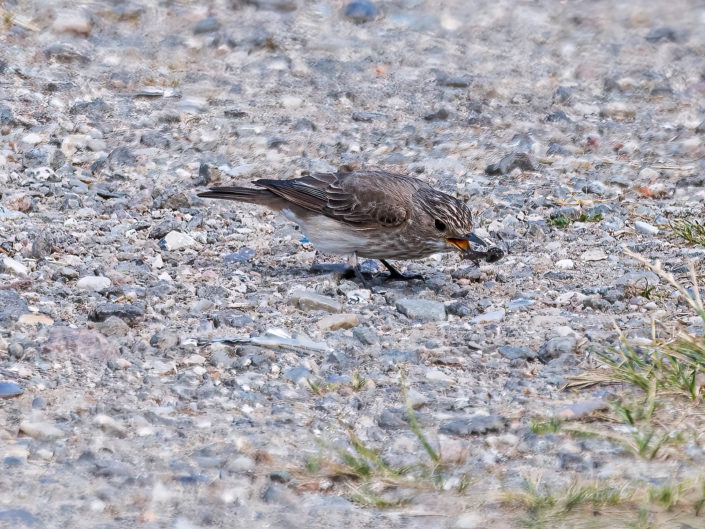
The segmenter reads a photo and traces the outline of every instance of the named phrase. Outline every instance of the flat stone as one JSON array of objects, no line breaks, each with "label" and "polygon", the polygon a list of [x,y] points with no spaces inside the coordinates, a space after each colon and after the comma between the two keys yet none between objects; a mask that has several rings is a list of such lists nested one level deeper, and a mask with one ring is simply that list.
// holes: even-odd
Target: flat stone
[{"label": "flat stone", "polygon": [[404,298],[396,301],[396,310],[412,319],[425,322],[434,321],[443,321],[446,317],[445,307],[443,303],[438,302],[421,298]]},{"label": "flat stone", "polygon": [[378,7],[372,2],[368,0],[355,0],[355,1],[348,3],[344,12],[346,17],[357,23],[362,23],[371,21],[380,14]]},{"label": "flat stone", "polygon": [[23,394],[23,390],[18,385],[13,382],[0,382],[0,398],[10,398],[18,396]]},{"label": "flat stone", "polygon": [[80,11],[67,10],[65,11],[59,11],[52,25],[52,29],[58,33],[72,33],[86,36],[91,33],[91,23],[89,17]]},{"label": "flat stone", "polygon": [[510,360],[519,359],[533,359],[537,357],[537,353],[527,348],[520,347],[506,346],[502,346],[498,348],[498,352],[504,357]]},{"label": "flat stone", "polygon": [[577,342],[576,338],[572,335],[568,336],[560,336],[552,338],[546,342],[544,344],[539,351],[538,356],[540,361],[546,363],[552,359],[557,358],[565,354],[575,353]]},{"label": "flat stone", "polygon": [[109,278],[101,276],[87,276],[77,280],[76,287],[82,290],[92,291],[99,292],[105,290],[111,286],[112,282]]},{"label": "flat stone", "polygon": [[340,329],[348,329],[356,327],[360,324],[359,317],[355,314],[334,314],[325,317],[318,321],[318,326],[321,331],[332,331]]},{"label": "flat stone", "polygon": [[8,273],[20,276],[24,276],[28,275],[29,271],[27,267],[23,264],[16,260],[8,256],[4,256],[1,261],[3,270]]},{"label": "flat stone", "polygon": [[505,309],[501,308],[500,309],[482,314],[475,317],[470,320],[470,323],[481,324],[493,323],[498,322],[504,319],[506,313]]},{"label": "flat stone", "polygon": [[310,378],[312,375],[309,369],[303,366],[298,366],[285,370],[283,373],[283,377],[297,384]]},{"label": "flat stone", "polygon": [[592,400],[581,401],[562,407],[557,414],[558,418],[566,420],[575,419],[589,414],[594,411],[608,408],[609,403],[601,399],[594,399]]},{"label": "flat stone", "polygon": [[562,260],[556,262],[556,267],[560,270],[571,270],[575,268],[575,264],[572,259],[560,259]]},{"label": "flat stone", "polygon": [[64,436],[64,432],[52,424],[45,422],[37,422],[23,421],[20,425],[19,431],[36,440],[52,440],[60,438]]},{"label": "flat stone", "polygon": [[196,240],[186,234],[176,231],[171,231],[162,239],[158,243],[161,248],[170,251],[174,251],[188,248],[196,246],[197,244]]},{"label": "flat stone", "polygon": [[256,251],[253,248],[243,247],[233,253],[226,255],[223,260],[225,264],[234,263],[244,263],[249,261],[256,255]]},{"label": "flat stone", "polygon": [[660,231],[657,227],[642,221],[635,221],[634,226],[637,232],[647,235],[655,235]]},{"label": "flat stone", "polygon": [[108,303],[104,303],[97,306],[89,316],[90,320],[99,322],[103,321],[112,316],[118,317],[124,320],[130,321],[138,318],[144,316],[144,308],[129,304]]},{"label": "flat stone", "polygon": [[457,419],[446,422],[440,425],[439,429],[439,433],[454,435],[465,436],[473,434],[483,434],[489,432],[502,430],[505,422],[504,418],[498,415],[476,415],[470,417]]},{"label": "flat stone", "polygon": [[329,297],[318,294],[314,292],[306,291],[295,291],[290,298],[290,302],[294,304],[300,309],[309,311],[322,310],[333,313],[339,313],[342,309],[342,304],[334,299]]},{"label": "flat stone", "polygon": [[353,337],[365,345],[374,345],[379,343],[379,337],[375,331],[371,328],[367,326],[363,326],[361,327],[356,327],[353,331]]},{"label": "flat stone", "polygon": [[85,329],[74,329],[67,327],[53,327],[49,332],[49,336],[42,349],[43,355],[50,359],[67,359],[80,358],[84,360],[98,360],[103,362],[117,358],[119,352],[117,346],[107,340],[105,336],[95,330]]},{"label": "flat stone", "polygon": [[581,254],[580,258],[582,261],[586,261],[590,262],[595,261],[599,261],[607,259],[607,254],[601,249],[590,249]]},{"label": "flat stone", "polygon": [[43,314],[28,313],[21,315],[18,319],[18,323],[28,325],[53,325],[54,321],[50,316]]},{"label": "flat stone", "polygon": [[23,314],[27,313],[29,309],[26,302],[15,290],[7,289],[0,289],[0,324],[8,320],[15,320]]}]

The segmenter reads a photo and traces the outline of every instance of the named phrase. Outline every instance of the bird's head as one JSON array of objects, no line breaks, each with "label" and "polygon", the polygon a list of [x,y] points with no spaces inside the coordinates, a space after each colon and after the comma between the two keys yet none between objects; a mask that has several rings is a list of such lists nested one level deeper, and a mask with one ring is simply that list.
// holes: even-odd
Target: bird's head
[{"label": "bird's head", "polygon": [[471,212],[464,202],[454,197],[431,188],[420,190],[420,203],[422,208],[427,215],[425,229],[436,236],[441,243],[445,243],[445,250],[452,249],[459,250],[465,258],[471,259],[476,263],[481,259],[491,263],[503,258],[504,252],[499,248],[492,245],[472,232],[473,225]]}]

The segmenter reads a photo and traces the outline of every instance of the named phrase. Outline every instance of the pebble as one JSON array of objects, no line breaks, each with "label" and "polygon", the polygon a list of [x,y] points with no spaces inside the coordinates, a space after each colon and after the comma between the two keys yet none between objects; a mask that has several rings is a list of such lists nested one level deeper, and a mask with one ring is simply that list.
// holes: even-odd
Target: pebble
[{"label": "pebble", "polygon": [[571,354],[575,352],[577,344],[576,338],[572,334],[567,336],[559,336],[552,338],[543,344],[538,353],[538,357],[541,362],[546,363],[550,360],[566,354]]},{"label": "pebble", "polygon": [[25,276],[29,274],[29,269],[25,265],[14,259],[7,256],[4,256],[1,261],[2,267],[6,273],[8,273],[20,276]]},{"label": "pebble", "polygon": [[438,321],[443,321],[446,317],[445,307],[443,303],[438,302],[421,298],[403,298],[396,301],[396,310],[414,320],[418,320],[423,322]]},{"label": "pebble", "polygon": [[364,345],[374,345],[379,343],[379,337],[375,331],[371,328],[367,326],[362,326],[360,327],[356,327],[353,331],[353,336]]},{"label": "pebble", "polygon": [[465,417],[444,422],[438,428],[439,433],[461,436],[466,436],[474,434],[482,434],[490,432],[498,431],[504,428],[505,419],[498,415],[478,415],[480,414],[469,417]]},{"label": "pebble", "polygon": [[17,292],[11,289],[0,289],[0,323],[5,323],[9,320],[15,320],[23,314],[26,314],[29,310],[27,303]]},{"label": "pebble", "polygon": [[356,327],[360,324],[359,317],[355,314],[332,314],[334,315],[327,316],[319,320],[317,324],[319,329],[322,331],[332,331],[340,329],[348,329]]},{"label": "pebble", "polygon": [[64,432],[52,424],[45,422],[38,422],[22,421],[20,424],[19,431],[32,438],[38,440],[53,440],[58,439],[64,436]]},{"label": "pebble", "polygon": [[564,420],[571,420],[586,416],[595,411],[609,408],[609,404],[607,401],[600,399],[594,399],[592,400],[588,400],[576,402],[562,407],[557,413],[557,417]]},{"label": "pebble", "polygon": [[379,9],[374,3],[368,0],[354,0],[346,5],[344,12],[345,16],[355,22],[360,23],[368,22],[374,20],[379,14]]},{"label": "pebble", "polygon": [[10,398],[22,395],[24,391],[18,385],[13,382],[8,382],[4,381],[0,383],[0,398]]},{"label": "pebble", "polygon": [[78,289],[98,292],[108,289],[112,284],[112,282],[109,278],[101,276],[87,276],[82,278],[77,281],[76,286]]},{"label": "pebble", "polygon": [[89,318],[93,321],[101,322],[112,316],[120,318],[124,320],[131,321],[141,317],[144,315],[144,308],[129,304],[108,303],[104,303],[99,305],[90,313]]},{"label": "pebble", "polygon": [[341,312],[343,308],[341,303],[332,298],[309,291],[296,291],[292,293],[289,301],[302,310],[309,311],[314,311],[321,310],[333,313]]},{"label": "pebble", "polygon": [[570,270],[574,269],[574,261],[570,259],[563,259],[558,261],[557,261],[555,265],[558,269],[566,270]]},{"label": "pebble", "polygon": [[637,232],[647,235],[655,235],[660,231],[657,227],[642,221],[635,221],[634,226]]},{"label": "pebble", "polygon": [[591,249],[582,253],[580,257],[582,261],[592,262],[593,261],[599,261],[607,259],[607,254],[601,249]]},{"label": "pebble", "polygon": [[522,347],[504,346],[500,346],[497,351],[504,357],[510,360],[521,359],[534,359],[537,357],[537,353],[527,348]]},{"label": "pebble", "polygon": [[43,314],[28,313],[21,315],[18,319],[18,323],[26,325],[53,325],[54,321],[49,315]]},{"label": "pebble", "polygon": [[73,33],[78,35],[87,36],[91,33],[91,21],[83,12],[74,10],[68,10],[64,11],[59,11],[52,25],[52,29],[58,33]]},{"label": "pebble", "polygon": [[197,241],[188,235],[177,231],[171,231],[162,239],[158,243],[161,248],[170,251],[174,251],[193,247],[197,245]]},{"label": "pebble", "polygon": [[193,29],[193,33],[197,35],[216,31],[220,28],[221,24],[216,17],[207,17],[197,22]]},{"label": "pebble", "polygon": [[484,313],[475,317],[470,320],[470,323],[475,324],[483,324],[494,323],[499,322],[503,320],[506,314],[505,309],[501,308],[500,309]]}]

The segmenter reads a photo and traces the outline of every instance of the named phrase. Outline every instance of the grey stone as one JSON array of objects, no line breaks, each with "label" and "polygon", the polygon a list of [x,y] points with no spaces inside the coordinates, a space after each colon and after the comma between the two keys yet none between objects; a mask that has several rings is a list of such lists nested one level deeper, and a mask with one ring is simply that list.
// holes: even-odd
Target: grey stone
[{"label": "grey stone", "polygon": [[41,521],[38,517],[23,509],[16,508],[14,509],[9,509],[0,511],[0,522],[7,523],[9,527],[38,526]]},{"label": "grey stone", "polygon": [[537,357],[537,353],[529,349],[521,347],[506,346],[502,346],[498,348],[498,352],[504,357],[510,360],[521,359],[533,359]]},{"label": "grey stone", "polygon": [[312,311],[323,310],[332,313],[338,313],[342,311],[342,304],[334,299],[329,297],[325,296],[309,291],[295,291],[290,298],[290,302],[302,310]]},{"label": "grey stone", "polygon": [[10,398],[18,396],[23,394],[23,390],[19,386],[13,382],[6,382],[2,381],[4,382],[0,382],[0,398]]},{"label": "grey stone", "polygon": [[505,419],[498,415],[477,415],[469,417],[457,419],[445,422],[439,426],[439,433],[461,436],[465,436],[473,434],[483,434],[489,432],[498,431],[504,428]]},{"label": "grey stone", "polygon": [[377,423],[381,428],[388,429],[392,429],[407,428],[408,426],[404,418],[404,413],[402,410],[392,409],[384,409],[378,418]]},{"label": "grey stone", "polygon": [[445,307],[443,303],[438,302],[421,298],[404,298],[396,301],[396,309],[401,313],[412,319],[425,322],[434,321],[443,321],[446,317]]},{"label": "grey stone", "polygon": [[368,0],[354,0],[346,5],[344,13],[346,17],[347,17],[355,22],[360,23],[368,22],[374,20],[379,14],[379,9],[374,3]]},{"label": "grey stone", "polygon": [[198,21],[194,27],[193,33],[197,35],[217,31],[221,25],[219,21],[216,17],[208,17]]},{"label": "grey stone", "polygon": [[0,289],[0,323],[5,323],[9,320],[15,320],[20,316],[28,312],[28,307],[27,303],[15,290],[7,289]]},{"label": "grey stone", "polygon": [[312,375],[309,369],[303,366],[298,366],[289,369],[283,372],[283,376],[287,379],[297,384],[298,384],[309,379]]},{"label": "grey stone", "polygon": [[550,360],[554,359],[566,354],[571,354],[575,352],[577,343],[576,338],[572,335],[571,335],[552,338],[543,344],[538,353],[538,357],[541,362],[546,363]]},{"label": "grey stone", "polygon": [[112,316],[120,318],[127,321],[132,321],[143,316],[144,316],[144,308],[131,304],[103,303],[98,306],[90,313],[89,318],[93,321],[103,321]]},{"label": "grey stone", "polygon": [[538,171],[540,168],[538,161],[530,154],[523,152],[514,152],[505,156],[497,163],[489,165],[484,169],[487,175],[507,175],[515,169],[519,169],[521,171]]},{"label": "grey stone", "polygon": [[233,253],[226,255],[223,260],[225,264],[236,263],[244,263],[249,261],[256,255],[256,251],[253,248],[243,247]]},{"label": "grey stone", "polygon": [[375,331],[371,328],[367,326],[358,326],[353,331],[353,336],[364,345],[374,345],[379,343],[379,337]]}]

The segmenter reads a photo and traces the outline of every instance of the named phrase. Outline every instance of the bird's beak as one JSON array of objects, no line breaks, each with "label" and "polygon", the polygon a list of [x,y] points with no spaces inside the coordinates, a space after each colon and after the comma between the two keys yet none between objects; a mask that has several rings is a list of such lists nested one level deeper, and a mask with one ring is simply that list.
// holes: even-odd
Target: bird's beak
[{"label": "bird's beak", "polygon": [[[475,234],[471,233],[464,238],[446,238],[447,242],[462,252],[463,258],[470,259],[476,263],[480,258],[488,262],[493,262],[497,261],[503,257],[504,253],[499,247],[492,246]],[[473,244],[480,247],[477,249],[473,248]]]}]

